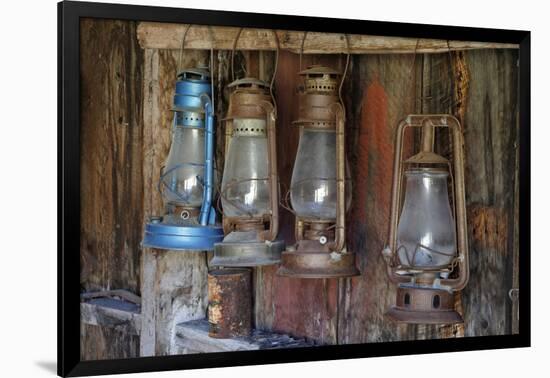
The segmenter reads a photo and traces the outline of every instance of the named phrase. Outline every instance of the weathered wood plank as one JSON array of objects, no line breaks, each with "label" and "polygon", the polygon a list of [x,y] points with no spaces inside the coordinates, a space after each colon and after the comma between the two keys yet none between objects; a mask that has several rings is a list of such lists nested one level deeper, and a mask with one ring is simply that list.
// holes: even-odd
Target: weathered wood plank
[{"label": "weathered wood plank", "polygon": [[102,291],[82,293],[80,296],[81,300],[87,300],[96,298],[100,298],[109,297],[107,298],[115,297],[119,297],[129,302],[139,305],[141,304],[141,298],[138,296],[128,291],[124,290],[108,290],[106,291]]},{"label": "weathered wood plank", "polygon": [[[489,42],[459,41],[452,41],[429,39],[422,39],[418,45],[416,39],[410,38],[391,37],[353,34],[349,36],[350,45],[349,49],[352,54],[414,53],[415,49],[420,53],[444,52],[449,49],[454,50],[501,48],[518,49],[518,44],[509,44]],[[180,49],[183,34],[188,25],[147,22],[141,22],[138,28],[138,38],[142,48],[161,49]],[[235,27],[207,26],[193,25],[187,33],[185,47],[191,49],[208,50],[212,48],[222,50],[232,50],[235,38],[239,29]],[[342,34],[309,32],[304,49],[304,54],[331,54],[348,52]],[[237,48],[241,50],[276,50],[276,45],[271,29],[253,29],[245,28],[240,35]],[[300,51],[304,32],[298,31],[277,30],[281,49],[296,53]]]},{"label": "weathered wood plank", "polygon": [[215,338],[209,337],[209,322],[205,319],[201,319],[178,324],[176,328],[177,340],[177,344],[181,349],[180,354],[199,353],[226,352],[248,350],[294,348],[313,346],[313,342],[303,339],[296,339],[290,336],[267,331],[253,330],[250,336],[226,339]]},{"label": "weathered wood plank", "polygon": [[[136,40],[136,22],[83,19],[81,23],[80,71],[81,75],[81,181],[80,226],[81,287],[86,291],[121,289],[139,292],[139,247],[143,214],[142,155],[143,146],[142,101],[141,84],[142,76],[143,54]],[[83,359],[136,357],[136,337],[131,335],[121,336],[120,332],[93,326],[82,325],[81,355]]]},{"label": "weathered wood plank", "polygon": [[93,360],[116,359],[134,358],[139,356],[139,337],[117,329],[101,326],[90,325],[81,322],[80,329],[81,336],[80,339],[80,348],[81,360]]},{"label": "weathered wood plank", "polygon": [[353,184],[353,205],[348,220],[348,248],[357,254],[357,263],[363,275],[355,277],[342,290],[342,294],[349,297],[340,316],[342,320],[339,330],[339,343],[374,342],[400,340],[405,336],[406,327],[389,322],[384,314],[395,301],[395,289],[386,276],[385,263],[381,256],[381,252],[386,243],[388,229],[394,141],[394,132],[399,120],[405,115],[414,111],[415,82],[411,76],[415,71],[414,62],[419,68],[421,62],[410,55],[354,56],[351,78],[351,99],[346,102],[348,119],[347,127],[347,140]]},{"label": "weathered wood plank", "polygon": [[110,289],[127,289],[136,293],[139,289],[139,244],[141,240],[141,228],[143,192],[142,185],[142,161],[143,135],[141,94],[142,63],[143,57],[135,38],[135,23],[114,21],[84,19],[82,23],[81,44],[81,71],[82,85],[81,138],[82,142],[81,177],[81,281],[86,291]]},{"label": "weathered wood plank", "polygon": [[141,306],[142,322],[140,338],[140,357],[155,356],[156,334],[156,314],[157,310],[156,301],[157,294],[155,284],[156,280],[157,264],[156,254],[152,251],[144,251],[142,255],[141,284],[141,289],[142,301]]},{"label": "weathered wood plank", "polygon": [[194,353],[204,353],[255,350],[259,350],[259,345],[252,342],[244,338],[232,338],[228,339],[212,338],[208,336],[209,328],[208,320],[199,320],[178,324],[176,329],[177,341],[177,346],[184,349],[181,352],[185,354]]},{"label": "weathered wood plank", "polygon": [[466,187],[469,224],[473,229],[469,236],[471,280],[463,293],[466,336],[500,335],[512,333],[512,303],[507,294],[513,288],[514,250],[514,229],[518,220],[514,215],[515,181],[517,177],[515,172],[518,149],[518,95],[517,88],[518,82],[517,51],[492,50],[464,52],[470,78],[464,121],[466,164]]},{"label": "weathered wood plank", "polygon": [[139,335],[141,328],[141,317],[138,306],[126,306],[119,301],[104,298],[102,299],[94,299],[80,304],[81,322],[86,324],[111,328],[121,331],[129,335]]}]

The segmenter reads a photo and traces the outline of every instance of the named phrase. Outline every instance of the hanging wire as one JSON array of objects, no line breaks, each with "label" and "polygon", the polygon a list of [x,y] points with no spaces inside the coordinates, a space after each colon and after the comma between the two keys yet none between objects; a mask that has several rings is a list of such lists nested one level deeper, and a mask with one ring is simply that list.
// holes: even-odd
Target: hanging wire
[{"label": "hanging wire", "polygon": [[456,105],[454,99],[455,90],[454,87],[454,80],[455,76],[454,72],[453,59],[449,40],[446,40],[446,42],[448,50],[449,63],[450,87],[451,94],[450,95],[450,106],[451,114],[455,115],[455,110],[452,108]]},{"label": "hanging wire", "polygon": [[189,30],[191,26],[191,24],[188,24],[184,30],[182,37],[180,50],[177,64],[176,69],[176,77],[179,75],[181,67],[182,57],[183,59],[183,54],[185,43],[186,37]]},{"label": "hanging wire", "polygon": [[211,89],[211,99],[212,109],[214,113],[215,111],[215,102],[214,81],[214,55],[215,37],[212,26],[208,26],[208,29],[211,41],[210,56],[210,67]]},{"label": "hanging wire", "polygon": [[340,103],[342,104],[344,119],[346,115],[346,113],[345,108],[342,96],[342,90],[344,82],[346,78],[347,73],[350,61],[350,47],[349,38],[347,34],[344,34],[344,36],[346,43],[347,54],[346,59],[345,67],[343,72],[341,81],[339,87],[339,93],[338,91]]},{"label": "hanging wire", "polygon": [[276,31],[272,30],[276,45],[276,51],[274,69],[272,77],[270,84],[270,93],[274,107],[275,112],[277,113],[277,106],[275,97],[273,92],[273,88],[275,80],[277,74],[279,57],[280,49],[280,44],[278,36]]},{"label": "hanging wire", "polygon": [[238,31],[236,36],[234,40],[231,55],[231,67],[232,81],[236,80],[235,79],[234,62],[234,58],[235,52],[239,38],[243,30],[242,26]]},{"label": "hanging wire", "polygon": [[300,51],[299,58],[299,71],[302,71],[302,58],[304,46],[305,41],[308,34],[308,31],[305,31],[302,38]]}]

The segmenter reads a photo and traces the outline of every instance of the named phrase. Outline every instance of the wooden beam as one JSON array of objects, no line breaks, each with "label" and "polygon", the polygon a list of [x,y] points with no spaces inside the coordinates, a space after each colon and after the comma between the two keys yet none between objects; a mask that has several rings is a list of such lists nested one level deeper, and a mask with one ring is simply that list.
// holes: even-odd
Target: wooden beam
[{"label": "wooden beam", "polygon": [[111,298],[95,298],[85,302],[81,302],[80,306],[81,318],[82,323],[91,325],[108,327],[123,331],[128,334],[135,335],[139,335],[141,330],[141,316],[138,305]]},{"label": "wooden beam", "polygon": [[[446,52],[450,49],[455,50],[486,49],[517,49],[520,45],[500,43],[467,41],[451,41],[431,39],[421,39],[350,34],[349,39],[350,47],[349,51],[354,54],[413,53],[431,53]],[[188,25],[150,22],[141,22],[138,26],[137,33],[140,46],[144,49],[180,49],[183,35]],[[188,31],[185,42],[185,48],[202,50],[207,49],[232,50],[239,28],[231,27],[193,25]],[[309,32],[304,43],[304,54],[334,54],[347,52],[346,42],[343,34]],[[272,31],[268,29],[243,29],[238,41],[237,50],[276,50],[276,44]],[[301,48],[304,32],[277,30],[277,34],[281,49],[299,53]]]}]

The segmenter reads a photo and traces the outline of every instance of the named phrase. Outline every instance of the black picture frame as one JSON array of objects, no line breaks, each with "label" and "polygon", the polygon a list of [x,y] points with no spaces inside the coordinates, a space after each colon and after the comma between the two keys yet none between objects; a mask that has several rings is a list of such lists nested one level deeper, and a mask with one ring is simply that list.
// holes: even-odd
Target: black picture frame
[{"label": "black picture frame", "polygon": [[[305,17],[175,8],[63,1],[58,4],[58,247],[58,374],[62,376],[75,376],[158,371],[325,360],[490,349],[530,347],[530,114],[530,31],[523,31],[386,22]],[[284,349],[158,357],[148,357],[120,360],[80,361],[79,345],[80,331],[79,289],[80,177],[80,137],[79,28],[79,20],[84,17],[144,21],[203,24],[328,32],[367,34],[377,35],[509,43],[519,44],[520,166],[520,179],[519,232],[521,251],[519,256],[521,299],[519,310],[519,334],[436,340],[408,341],[315,347],[288,350]]]}]

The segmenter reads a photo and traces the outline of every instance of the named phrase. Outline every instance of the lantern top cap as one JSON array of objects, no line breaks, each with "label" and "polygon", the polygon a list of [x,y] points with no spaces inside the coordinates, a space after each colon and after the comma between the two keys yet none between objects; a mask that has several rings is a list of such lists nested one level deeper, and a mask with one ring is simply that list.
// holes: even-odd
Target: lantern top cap
[{"label": "lantern top cap", "polygon": [[188,80],[205,82],[209,82],[211,77],[209,69],[205,67],[193,67],[195,68],[190,68],[182,70],[177,76],[179,80]]},{"label": "lantern top cap", "polygon": [[313,65],[308,67],[308,68],[304,70],[299,72],[299,75],[303,75],[303,76],[319,74],[328,75],[341,75],[341,72],[332,68],[320,65]]},{"label": "lantern top cap", "polygon": [[265,89],[269,88],[269,85],[264,81],[255,78],[249,77],[244,77],[246,78],[238,79],[234,81],[228,85],[228,88],[241,87],[257,87],[260,89]]},{"label": "lantern top cap", "polygon": [[407,163],[414,164],[448,164],[449,160],[440,155],[430,151],[422,151],[404,161]]}]

